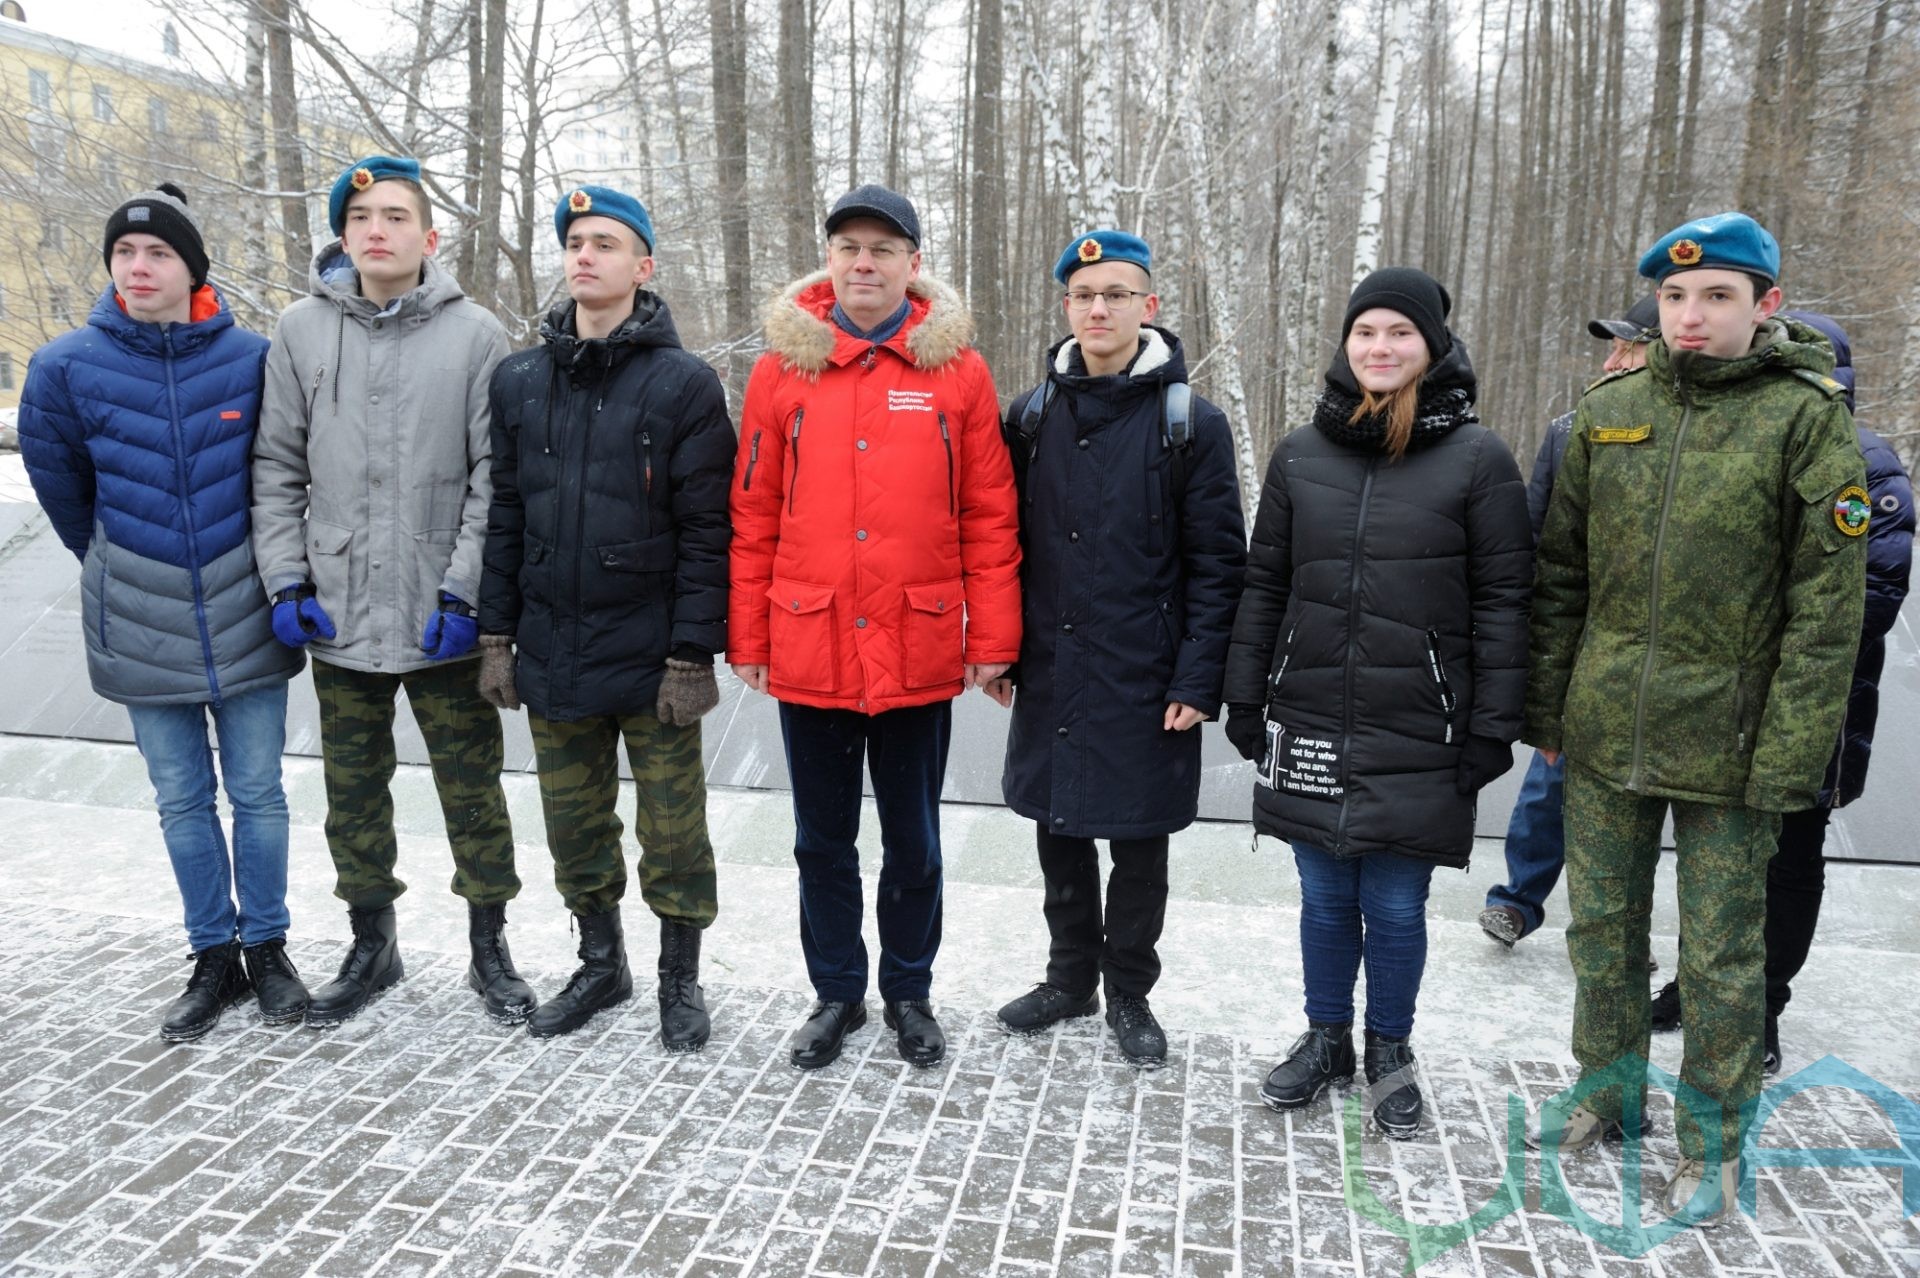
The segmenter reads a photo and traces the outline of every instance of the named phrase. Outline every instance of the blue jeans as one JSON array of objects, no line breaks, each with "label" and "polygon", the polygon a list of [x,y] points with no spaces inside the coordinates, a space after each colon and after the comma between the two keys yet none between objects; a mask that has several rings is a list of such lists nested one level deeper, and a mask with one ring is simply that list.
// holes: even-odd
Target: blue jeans
[{"label": "blue jeans", "polygon": [[[283,938],[290,922],[286,905],[289,817],[281,776],[288,688],[284,681],[212,704],[128,705],[136,741],[155,789],[162,833],[184,906],[185,925],[195,953],[238,939],[246,946]],[[216,807],[216,766],[206,727],[210,718],[219,737],[218,780],[224,785],[233,814],[232,860]]]},{"label": "blue jeans", "polygon": [[1545,920],[1544,902],[1557,883],[1565,865],[1564,806],[1565,759],[1550,766],[1538,751],[1534,753],[1508,824],[1505,851],[1509,882],[1490,888],[1486,898],[1487,906],[1508,905],[1523,915],[1523,935],[1539,928]]},{"label": "blue jeans", "polygon": [[870,770],[881,831],[882,860],[875,914],[881,951],[878,985],[883,1000],[927,999],[942,929],[942,859],[938,813],[951,732],[951,701],[872,714],[781,704],[779,708],[795,811],[802,947],[811,982],[822,1001],[859,1002],[868,988],[868,954],[862,935],[863,893],[857,844],[861,812],[863,754]]},{"label": "blue jeans", "polygon": [[1308,1020],[1319,1023],[1350,1024],[1354,1018],[1354,989],[1363,956],[1367,978],[1365,1027],[1381,1037],[1398,1039],[1410,1036],[1427,950],[1425,915],[1432,863],[1394,853],[1378,852],[1343,859],[1297,841],[1292,846],[1302,885],[1301,940]]}]

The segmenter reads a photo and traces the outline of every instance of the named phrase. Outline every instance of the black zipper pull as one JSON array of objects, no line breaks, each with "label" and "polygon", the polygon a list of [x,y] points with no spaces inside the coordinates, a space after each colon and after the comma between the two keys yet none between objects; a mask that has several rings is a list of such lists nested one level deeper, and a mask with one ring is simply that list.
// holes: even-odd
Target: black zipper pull
[{"label": "black zipper pull", "polygon": [[650,433],[643,431],[641,438],[644,459],[644,492],[650,496],[653,473],[650,446]]},{"label": "black zipper pull", "polygon": [[957,498],[955,481],[953,453],[949,429],[945,413],[941,411],[936,414],[947,460],[949,497],[949,515],[955,514]]},{"label": "black zipper pull", "polygon": [[798,445],[804,417],[804,409],[796,409],[790,439],[790,448],[793,458],[793,470],[788,491],[788,513],[793,514],[797,492],[798,472],[801,460]]},{"label": "black zipper pull", "polygon": [[749,462],[743,477],[743,491],[750,491],[753,474],[757,464],[762,431],[756,430],[751,438]]}]

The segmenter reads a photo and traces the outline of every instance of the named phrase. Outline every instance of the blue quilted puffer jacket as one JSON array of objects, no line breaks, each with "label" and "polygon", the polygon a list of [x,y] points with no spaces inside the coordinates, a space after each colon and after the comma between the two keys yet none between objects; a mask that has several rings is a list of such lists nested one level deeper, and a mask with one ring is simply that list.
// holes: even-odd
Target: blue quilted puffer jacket
[{"label": "blue quilted puffer jacket", "polygon": [[258,420],[267,339],[237,327],[222,298],[209,286],[197,291],[189,323],[140,323],[126,316],[110,286],[96,303],[85,327],[52,340],[32,357],[22,396],[19,424],[21,450],[36,494],[63,543],[82,559],[82,609],[89,671],[95,692],[112,701],[134,704],[213,702],[291,677],[304,657],[273,639],[267,598],[254,567],[249,525],[251,445]]}]

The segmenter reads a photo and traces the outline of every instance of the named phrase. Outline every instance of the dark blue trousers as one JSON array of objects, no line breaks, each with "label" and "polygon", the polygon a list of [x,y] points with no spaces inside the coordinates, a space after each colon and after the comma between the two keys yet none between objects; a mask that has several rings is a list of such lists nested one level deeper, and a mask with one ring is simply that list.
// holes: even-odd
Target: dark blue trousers
[{"label": "dark blue trousers", "polygon": [[881,954],[878,983],[883,1000],[927,999],[942,925],[942,861],[938,815],[951,734],[951,701],[872,714],[780,704],[780,717],[794,803],[802,946],[811,981],[820,999],[855,1003],[866,996],[869,956],[862,936],[863,896],[857,844],[861,813],[863,757],[870,771],[881,829],[882,857],[876,913]]}]

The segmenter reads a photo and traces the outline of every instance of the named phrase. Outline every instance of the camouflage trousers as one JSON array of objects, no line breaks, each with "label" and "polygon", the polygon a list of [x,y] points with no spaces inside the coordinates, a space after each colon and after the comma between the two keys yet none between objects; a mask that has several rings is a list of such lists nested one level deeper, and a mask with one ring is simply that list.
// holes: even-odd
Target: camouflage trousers
[{"label": "camouflage trousers", "polygon": [[604,913],[622,901],[627,884],[618,801],[618,748],[623,737],[636,791],[635,832],[641,846],[639,870],[643,900],[655,915],[704,929],[717,916],[717,872],[706,820],[706,786],[699,725],[668,726],[650,712],[563,722],[529,713],[548,839],[555,866],[555,883],[568,909],[577,916]]},{"label": "camouflage trousers", "polygon": [[[1565,817],[1570,920],[1566,937],[1577,986],[1572,1049],[1583,1070],[1598,1072],[1630,1054],[1647,1057],[1650,1037],[1650,997],[1647,980],[1652,905],[1663,820],[1670,806],[1675,828],[1680,930],[1684,937],[1678,979],[1686,1020],[1681,1081],[1720,1105],[1722,1158],[1733,1156],[1745,1132],[1742,1108],[1761,1090],[1764,1011],[1766,871],[1778,837],[1779,816],[1734,804],[1707,804],[1638,796],[1617,789],[1575,762],[1566,770]],[[1691,1110],[1676,1102],[1676,1123],[1682,1154],[1703,1158],[1703,1137]],[[1624,1097],[1620,1087],[1606,1087],[1583,1102],[1601,1117],[1619,1118]]]},{"label": "camouflage trousers", "polygon": [[402,674],[354,671],[316,659],[311,663],[320,712],[321,740],[328,807],[325,829],[338,876],[335,895],[357,909],[387,906],[407,889],[395,875],[397,841],[390,785],[397,763],[393,733],[397,694],[403,687],[428,752],[455,866],[451,890],[472,904],[487,905],[509,901],[519,893],[511,827],[501,780],[504,757],[500,712],[480,696],[471,660],[438,664]]}]

